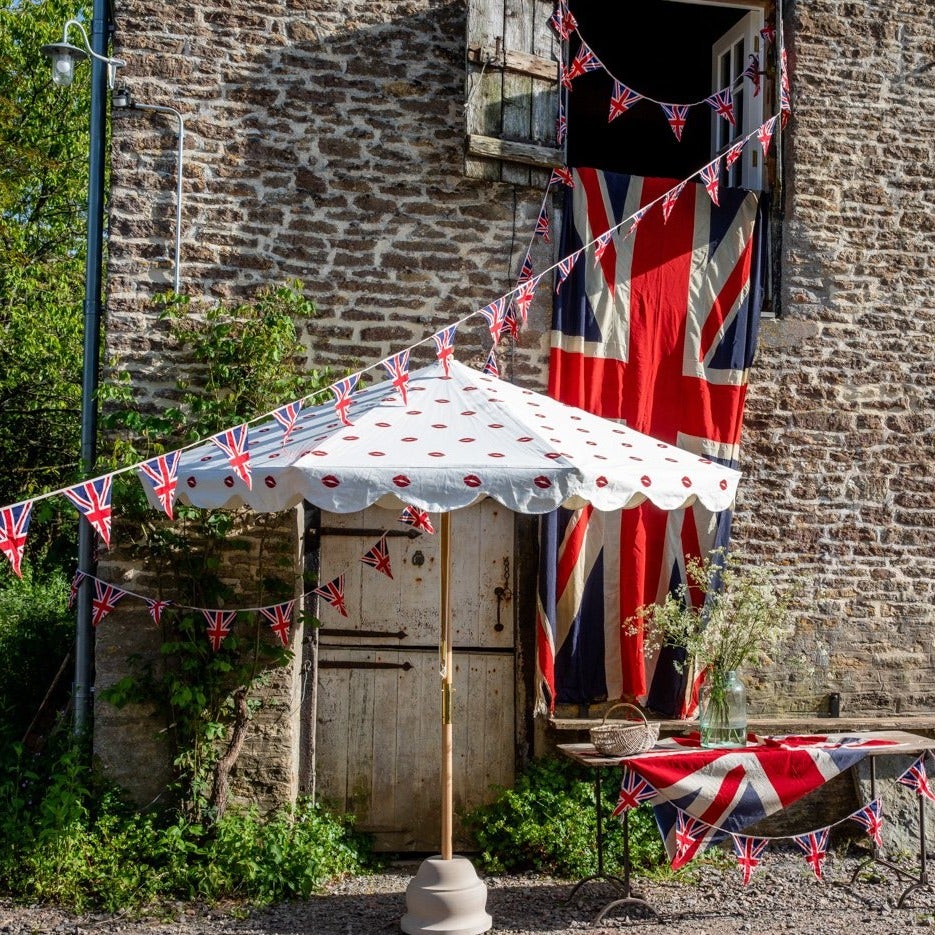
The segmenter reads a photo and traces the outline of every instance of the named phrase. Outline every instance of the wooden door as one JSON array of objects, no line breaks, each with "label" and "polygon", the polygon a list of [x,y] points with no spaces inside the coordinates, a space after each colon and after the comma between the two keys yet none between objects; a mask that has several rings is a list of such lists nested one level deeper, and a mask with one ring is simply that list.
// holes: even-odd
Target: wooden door
[{"label": "wooden door", "polygon": [[[357,816],[357,828],[375,833],[380,851],[438,851],[440,836],[441,685],[439,639],[439,545],[437,536],[422,534],[409,538],[409,530],[397,522],[399,511],[374,507],[357,514],[321,514],[321,581],[345,574],[346,619],[325,605],[321,611],[317,721],[316,780],[320,800]],[[452,513],[452,611],[455,653],[453,712],[455,847],[466,846],[457,813],[491,799],[491,785],[512,785],[515,759],[515,663],[512,588],[513,514],[492,500]],[[387,530],[393,580],[359,560],[377,540]]]}]

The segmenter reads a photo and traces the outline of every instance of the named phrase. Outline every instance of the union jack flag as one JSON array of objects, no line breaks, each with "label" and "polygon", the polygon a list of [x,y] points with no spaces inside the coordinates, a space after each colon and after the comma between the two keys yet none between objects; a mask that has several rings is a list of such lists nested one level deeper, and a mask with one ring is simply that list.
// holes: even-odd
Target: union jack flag
[{"label": "union jack flag", "polygon": [[455,334],[457,326],[452,325],[432,335],[436,350],[436,357],[442,363],[446,377],[450,376],[450,362],[453,356]]},{"label": "union jack flag", "polygon": [[648,782],[628,768],[624,767],[618,801],[611,817],[617,817],[625,811],[638,807],[642,803],[647,802],[656,797],[656,792]]},{"label": "union jack flag", "polygon": [[760,92],[761,82],[759,59],[756,54],[749,54],[750,61],[743,72],[741,77],[746,77],[753,83],[754,89],[754,97],[758,96]]},{"label": "union jack flag", "polygon": [[560,100],[558,108],[558,114],[556,120],[556,143],[559,147],[563,145],[567,137],[568,123],[563,103]]},{"label": "union jack flag", "polygon": [[24,552],[33,501],[29,501],[4,508],[0,511],[0,550],[6,555],[10,562],[14,573],[21,578],[21,563]]},{"label": "union jack flag", "polygon": [[340,612],[342,616],[348,617],[347,609],[345,605],[344,588],[344,582],[345,576],[342,574],[322,586],[314,589],[312,593],[322,596],[328,604]]},{"label": "union jack flag", "polygon": [[823,866],[827,856],[829,829],[825,828],[818,831],[796,836],[792,839],[805,855],[806,861],[812,869],[817,879],[822,880],[823,876]]},{"label": "union jack flag", "polygon": [[563,284],[570,274],[576,262],[580,251],[576,251],[560,260],[557,265],[556,270],[556,293],[560,290]]},{"label": "union jack flag", "polygon": [[161,622],[162,612],[174,602],[162,600],[144,598],[145,603],[147,604],[149,613],[155,624],[159,626]]},{"label": "union jack flag", "polygon": [[768,844],[768,839],[737,835],[732,835],[733,847],[743,875],[743,884],[748,886],[754,871],[761,861],[764,852]]},{"label": "union jack flag", "polygon": [[493,377],[499,378],[500,376],[499,364],[494,350],[492,347],[486,359],[482,372]]},{"label": "union jack flag", "polygon": [[570,66],[561,68],[561,84],[567,89],[571,90],[573,80],[586,73],[601,69],[603,66],[587,45],[583,43]]},{"label": "union jack flag", "polygon": [[166,455],[162,455],[140,464],[139,469],[142,481],[147,482],[169,518],[173,519],[173,506],[177,485],[177,471],[181,451],[174,451]]},{"label": "union jack flag", "polygon": [[111,497],[112,475],[105,475],[64,491],[65,495],[86,518],[102,539],[109,548],[111,531]]},{"label": "union jack flag", "polygon": [[238,477],[245,483],[248,488],[252,490],[252,482],[249,447],[249,429],[247,424],[243,424],[237,428],[227,430],[213,437],[211,441],[227,455],[230,466]]},{"label": "union jack flag", "polygon": [[393,579],[387,541],[387,536],[384,534],[361,558],[361,562],[371,566],[389,578]]},{"label": "union jack flag", "polygon": [[710,105],[717,115],[728,121],[731,126],[736,126],[734,110],[734,104],[732,90],[727,86],[704,100]]},{"label": "union jack flag", "polygon": [[282,426],[284,430],[281,442],[281,446],[286,446],[296,426],[302,407],[301,400],[286,405],[275,410],[272,414],[275,420]]},{"label": "union jack flag", "polygon": [[352,425],[347,414],[351,404],[351,397],[357,387],[359,380],[359,374],[355,374],[351,376],[343,379],[332,385],[330,389],[335,397],[335,409],[339,416],[342,423],[347,426]]},{"label": "union jack flag", "polygon": [[67,606],[69,610],[73,608],[77,599],[79,589],[82,583],[87,576],[85,573],[79,570],[74,574],[70,587],[70,591]]},{"label": "union jack flag", "polygon": [[407,349],[398,353],[391,358],[382,362],[384,368],[387,372],[392,381],[392,385],[399,390],[404,406],[408,403],[407,387],[409,380],[409,361],[410,351]]},{"label": "union jack flag", "polygon": [[758,140],[762,148],[764,161],[766,159],[775,125],[776,117],[772,117],[760,126],[757,135]]},{"label": "union jack flag", "polygon": [[775,26],[771,24],[768,24],[760,30],[760,34],[763,39],[765,44],[768,45],[773,43],[775,39]]},{"label": "union jack flag", "polygon": [[534,298],[535,290],[538,284],[538,278],[534,279],[524,279],[520,281],[520,288],[515,294],[513,300],[513,304],[520,314],[520,321],[523,325],[527,321],[529,309]]},{"label": "union jack flag", "polygon": [[270,607],[260,608],[260,612],[269,622],[272,630],[279,638],[283,646],[288,646],[294,604],[294,600]]},{"label": "union jack flag", "polygon": [[[552,322],[549,393],[555,398],[731,466],[736,466],[749,367],[754,353],[759,304],[757,195],[737,189],[725,190],[714,207],[698,184],[674,192],[670,180],[639,178],[576,168],[576,187],[566,193],[562,252],[570,254],[609,231],[634,211],[672,194],[670,213],[650,211],[633,237],[613,238],[597,266],[578,263],[559,293]],[[663,714],[685,716],[691,672],[674,669],[675,649],[665,648],[661,657],[645,657],[642,636],[621,626],[635,611],[684,579],[685,554],[700,556],[729,541],[730,513],[714,516],[698,506],[670,513],[643,506],[614,513],[564,511],[544,517],[537,624],[537,666],[549,703],[581,704],[635,694]],[[656,341],[658,334],[671,335],[663,345]]]},{"label": "union jack flag", "polygon": [[504,318],[504,327],[509,335],[514,341],[518,338],[520,329],[520,324],[517,318],[513,303],[511,302],[507,308]]},{"label": "union jack flag", "polygon": [[850,817],[862,826],[878,848],[883,846],[882,835],[883,821],[882,800],[878,798],[874,800]]},{"label": "union jack flag", "polygon": [[677,141],[681,141],[683,131],[685,127],[690,107],[687,105],[681,105],[662,103],[661,106]]},{"label": "union jack flag", "polygon": [[399,522],[430,534],[434,534],[435,530],[428,512],[417,508],[411,505],[406,505],[398,519]]},{"label": "union jack flag", "polygon": [[115,609],[116,605],[128,592],[94,578],[94,594],[92,598],[92,612],[91,619],[92,627],[96,628],[108,613]]},{"label": "union jack flag", "polygon": [[700,177],[714,205],[719,205],[718,188],[719,190],[720,158],[700,170]]},{"label": "union jack flag", "polygon": [[518,278],[518,282],[524,282],[532,278],[534,272],[530,254],[528,250],[524,257],[524,258]]},{"label": "union jack flag", "polygon": [[725,154],[725,164],[729,170],[742,154],[746,139],[741,139],[730,147]]},{"label": "union jack flag", "polygon": [[701,843],[710,829],[706,824],[683,811],[679,810],[676,817],[675,836],[676,849],[675,858],[672,862],[672,869],[677,869],[687,863],[698,851]]},{"label": "union jack flag", "polygon": [[630,227],[628,229],[626,237],[628,237],[634,234],[643,218],[649,209],[648,206],[638,210],[638,211],[634,213]]},{"label": "union jack flag", "polygon": [[781,79],[780,83],[781,87],[780,104],[783,126],[792,110],[791,105],[791,91],[788,70],[786,49],[784,47],[781,51]]},{"label": "union jack flag", "polygon": [[601,259],[608,248],[614,236],[615,229],[610,229],[597,237],[595,241],[594,254],[595,267],[600,263]]},{"label": "union jack flag", "polygon": [[897,781],[910,788],[918,794],[935,801],[935,795],[929,783],[925,767],[926,758],[923,754],[902,774],[898,777]]},{"label": "union jack flag", "polygon": [[640,100],[644,97],[618,80],[614,79],[609,112],[608,122],[611,122],[625,113]]},{"label": "union jack flag", "polygon": [[558,6],[549,19],[549,24],[559,36],[563,40],[567,40],[571,34],[577,27],[577,23],[575,18],[568,8],[566,3],[560,2]]},{"label": "union jack flag", "polygon": [[236,611],[228,611],[203,609],[202,612],[208,624],[206,632],[214,653],[219,650],[224,640],[229,633],[236,616]]},{"label": "union jack flag", "polygon": [[558,182],[568,187],[573,188],[575,184],[574,178],[572,170],[567,167],[554,167],[549,182],[549,187]]},{"label": "union jack flag", "polygon": [[479,314],[484,318],[488,325],[489,331],[493,341],[494,347],[498,343],[503,329],[506,299],[505,295],[501,297],[479,310]]},{"label": "union jack flag", "polygon": [[551,243],[550,228],[549,219],[546,206],[543,204],[536,221],[535,234],[541,236],[545,243]]}]

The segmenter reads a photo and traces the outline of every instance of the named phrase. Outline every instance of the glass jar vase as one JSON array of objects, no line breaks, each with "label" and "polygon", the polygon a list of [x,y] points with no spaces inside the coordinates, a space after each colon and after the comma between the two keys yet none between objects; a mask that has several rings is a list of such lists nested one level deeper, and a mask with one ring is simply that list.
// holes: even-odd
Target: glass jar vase
[{"label": "glass jar vase", "polygon": [[744,746],[746,742],[747,726],[746,694],[745,687],[736,670],[711,669],[706,674],[700,690],[700,705],[699,712],[701,747],[710,748]]}]

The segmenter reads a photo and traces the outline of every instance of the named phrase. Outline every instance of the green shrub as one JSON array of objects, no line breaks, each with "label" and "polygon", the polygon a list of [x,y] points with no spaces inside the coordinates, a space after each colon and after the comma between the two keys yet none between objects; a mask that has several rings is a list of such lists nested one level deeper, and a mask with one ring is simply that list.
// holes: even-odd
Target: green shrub
[{"label": "green shrub", "polygon": [[[597,872],[594,773],[567,759],[544,758],[534,760],[517,779],[513,789],[502,790],[493,803],[472,810],[465,817],[481,850],[481,864],[490,871],[533,870],[567,878],[583,877]],[[629,823],[631,860],[634,867],[647,868],[660,865],[664,859],[663,848],[650,808],[642,807],[630,813]],[[603,821],[605,870],[612,872],[622,864],[623,830],[617,819],[610,817],[617,797],[611,776],[617,773],[608,773],[604,784],[602,817]]]}]

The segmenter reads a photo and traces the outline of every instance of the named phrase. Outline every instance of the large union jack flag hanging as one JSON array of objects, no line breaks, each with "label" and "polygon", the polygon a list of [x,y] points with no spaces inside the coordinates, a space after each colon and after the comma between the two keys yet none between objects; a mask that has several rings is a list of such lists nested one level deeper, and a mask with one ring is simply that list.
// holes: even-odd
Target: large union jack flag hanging
[{"label": "large union jack flag hanging", "polygon": [[140,464],[139,471],[142,481],[150,486],[169,519],[173,519],[173,507],[177,486],[177,471],[181,451],[174,451],[166,455],[162,455]]},{"label": "large union jack flag hanging", "polygon": [[[753,358],[760,304],[759,255],[763,253],[756,195],[732,188],[723,192],[720,206],[713,206],[701,185],[688,184],[672,204],[667,224],[662,211],[650,210],[632,237],[614,237],[598,263],[578,263],[557,295],[551,339],[549,393],[553,397],[735,468],[737,463],[748,370]],[[641,634],[621,626],[640,606],[658,599],[684,579],[685,555],[701,556],[729,541],[730,514],[712,515],[699,506],[670,513],[646,505],[614,513],[560,511],[543,518],[537,636],[538,672],[550,702],[582,704],[629,695],[646,699],[651,707],[667,715],[684,715],[691,673],[674,668],[675,651],[668,647],[659,658],[645,659]],[[561,253],[572,254],[671,189],[670,180],[636,178],[584,168],[575,170],[576,185],[566,193]]]},{"label": "large union jack flag hanging", "polygon": [[0,549],[10,562],[14,573],[21,578],[21,564],[27,539],[28,529],[31,515],[32,501],[22,503],[0,509]]},{"label": "large union jack flag hanging", "polygon": [[236,617],[236,611],[228,611],[203,609],[202,612],[207,622],[206,632],[214,652],[219,651],[224,640],[230,632],[233,623]]},{"label": "large union jack flag hanging", "polygon": [[252,481],[249,446],[249,428],[247,424],[243,424],[236,428],[227,430],[213,437],[211,441],[227,455],[229,464],[236,475],[245,483],[248,488],[252,489]]},{"label": "large union jack flag hanging", "polygon": [[295,601],[290,601],[276,606],[260,608],[260,612],[269,622],[272,630],[280,640],[283,646],[288,646],[293,611]]},{"label": "large union jack flag hanging", "polygon": [[388,577],[393,580],[390,557],[388,549],[386,533],[361,557],[361,562],[370,566]]},{"label": "large union jack flag hanging", "polygon": [[392,384],[399,392],[405,406],[408,402],[409,362],[410,350],[406,349],[383,361],[383,366],[391,380]]},{"label": "large union jack flag hanging", "polygon": [[115,609],[117,603],[128,593],[112,585],[95,578],[94,583],[94,594],[92,598],[92,608],[91,621],[92,625],[95,629],[105,617]]},{"label": "large union jack flag hanging", "polygon": [[112,475],[105,475],[64,491],[65,495],[85,517],[108,547],[110,543],[112,514],[111,503]]},{"label": "large union jack flag hanging", "polygon": [[331,606],[340,612],[342,616],[348,617],[348,613],[345,605],[344,586],[345,577],[342,573],[341,575],[322,586],[314,589],[312,593],[319,595]]}]

